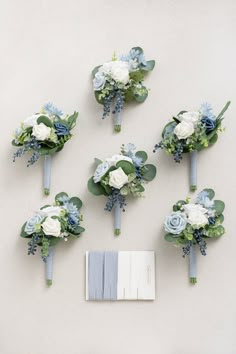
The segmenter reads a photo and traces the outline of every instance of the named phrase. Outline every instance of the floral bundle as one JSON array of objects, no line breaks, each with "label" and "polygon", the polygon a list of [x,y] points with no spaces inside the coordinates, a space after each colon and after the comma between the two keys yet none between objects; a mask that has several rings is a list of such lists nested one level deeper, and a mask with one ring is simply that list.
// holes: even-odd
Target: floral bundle
[{"label": "floral bundle", "polygon": [[163,129],[161,142],[155,145],[154,152],[159,148],[163,149],[168,153],[173,155],[175,162],[179,163],[182,159],[183,153],[190,153],[190,190],[194,192],[197,188],[197,152],[212,145],[217,141],[219,132],[223,130],[222,125],[223,117],[231,102],[227,102],[227,103],[218,116],[214,115],[211,105],[207,103],[202,104],[200,110],[195,112],[189,111],[182,111],[175,116]]},{"label": "floral bundle", "polygon": [[142,197],[144,190],[145,182],[154,180],[156,173],[156,169],[154,165],[150,164],[145,164],[148,158],[148,157],[145,151],[139,151],[135,152],[136,148],[134,145],[129,143],[127,146],[122,145],[121,150],[121,154],[114,155],[110,158],[108,158],[103,161],[96,159],[97,167],[93,176],[88,180],[88,188],[91,193],[97,196],[102,195],[107,196],[107,202],[104,210],[111,211],[114,207],[115,213],[115,235],[119,235],[121,226],[121,210],[125,211],[126,201],[126,196],[131,195],[134,197]]},{"label": "floral bundle", "polygon": [[33,164],[42,156],[44,156],[44,192],[47,196],[50,192],[51,168],[51,157],[53,154],[62,150],[65,144],[72,136],[71,131],[76,124],[78,113],[74,112],[75,114],[63,116],[63,112],[58,109],[52,103],[48,103],[43,106],[40,112],[33,115],[27,118],[21,123],[20,127],[16,129],[15,135],[12,144],[18,147],[18,149],[13,156],[13,160],[15,163],[16,158],[21,156],[27,152],[33,152],[28,162],[27,167]]},{"label": "floral bundle", "polygon": [[143,49],[139,47],[135,47],[130,50],[128,55],[117,57],[114,55],[111,61],[107,62],[100,66],[95,67],[92,73],[93,77],[93,84],[96,100],[103,105],[103,114],[102,118],[109,116],[113,102],[114,102],[114,108],[112,111],[113,115],[114,113],[115,131],[120,133],[121,127],[121,114],[125,102],[135,101],[140,103],[145,101],[148,95],[148,89],[143,84],[144,78],[146,73],[153,70],[155,64],[155,60],[146,61],[144,54]]},{"label": "floral bundle", "polygon": [[189,277],[191,283],[196,283],[197,279],[196,260],[195,247],[198,246],[202,255],[206,255],[207,242],[205,241],[222,236],[226,232],[222,224],[224,220],[223,212],[225,207],[224,201],[214,200],[215,192],[211,189],[203,189],[197,196],[195,203],[191,203],[190,198],[178,201],[173,207],[173,212],[166,217],[164,227],[166,232],[165,239],[170,242],[174,242],[178,246],[183,246],[183,257],[189,256]]},{"label": "floral bundle", "polygon": [[56,195],[55,200],[55,204],[51,206],[47,205],[41,208],[22,226],[21,233],[21,237],[30,239],[28,243],[28,255],[35,255],[38,246],[41,247],[41,256],[46,266],[46,280],[48,285],[52,284],[53,253],[54,246],[61,241],[67,241],[71,236],[78,237],[85,229],[79,225],[82,219],[80,211],[82,204],[81,200],[77,197],[70,198],[66,193],[63,192]]}]

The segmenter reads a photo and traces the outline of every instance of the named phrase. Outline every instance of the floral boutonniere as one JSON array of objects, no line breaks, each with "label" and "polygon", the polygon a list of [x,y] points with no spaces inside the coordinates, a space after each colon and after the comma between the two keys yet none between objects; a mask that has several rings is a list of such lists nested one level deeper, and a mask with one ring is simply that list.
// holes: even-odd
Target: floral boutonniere
[{"label": "floral boutonniere", "polygon": [[[114,130],[119,133],[121,129],[121,113],[126,102],[135,101],[140,103],[145,101],[148,95],[148,89],[143,85],[144,78],[146,73],[153,70],[155,64],[155,60],[146,61],[144,54],[143,49],[139,47],[133,47],[130,51],[128,55],[118,57],[113,56],[112,61],[107,62],[100,66],[95,67],[92,73],[93,77],[93,84],[95,96],[98,102],[103,105],[103,114],[102,118],[105,118],[110,115],[111,109],[114,116]],[[114,108],[111,107],[114,101]]]},{"label": "floral boutonniere", "polygon": [[78,114],[76,111],[71,115],[64,116],[62,111],[61,111],[50,103],[46,103],[43,107],[40,112],[33,115],[27,118],[21,123],[20,127],[16,130],[12,144],[19,149],[13,154],[13,161],[15,162],[16,158],[21,156],[27,152],[33,153],[28,161],[27,167],[34,164],[41,156],[44,156],[44,193],[49,196],[50,192],[51,170],[51,160],[53,154],[63,149],[65,143],[72,137],[71,130],[75,127]]},{"label": "floral boutonniere", "polygon": [[28,255],[35,255],[38,247],[41,247],[41,255],[46,267],[46,279],[47,285],[51,285],[52,283],[53,260],[54,246],[61,241],[66,241],[73,236],[77,239],[85,229],[80,224],[82,217],[80,210],[82,203],[78,197],[74,197],[70,198],[66,193],[63,192],[56,195],[54,206],[47,205],[41,208],[22,226],[21,233],[21,237],[29,239],[28,246]]},{"label": "floral boutonniere", "polygon": [[115,235],[119,235],[121,227],[121,212],[126,207],[126,196],[131,195],[134,197],[141,197],[145,189],[145,182],[152,181],[156,175],[156,169],[154,165],[150,164],[146,164],[148,157],[145,151],[139,151],[135,152],[136,148],[133,144],[129,144],[126,146],[122,145],[121,153],[108,158],[103,161],[96,159],[97,167],[93,176],[88,180],[88,188],[91,193],[97,196],[102,195],[106,196],[107,200],[105,210],[110,211],[114,208],[115,216]]},{"label": "floral boutonniere", "polygon": [[173,155],[175,162],[179,163],[182,159],[183,153],[190,153],[190,190],[194,192],[197,188],[197,153],[202,150],[212,145],[217,141],[219,132],[223,130],[222,125],[223,117],[231,102],[227,102],[227,103],[218,116],[214,115],[211,105],[207,103],[201,105],[200,110],[195,112],[186,111],[182,111],[175,116],[172,121],[165,126],[162,135],[162,139],[154,148],[154,152],[159,148],[163,149],[168,153]]},{"label": "floral boutonniere", "polygon": [[189,277],[191,283],[197,283],[196,250],[197,245],[202,255],[206,256],[207,240],[208,240],[222,236],[226,232],[222,224],[224,220],[223,212],[225,207],[224,201],[218,200],[214,200],[215,192],[211,189],[205,189],[199,193],[194,203],[191,202],[190,198],[178,201],[173,207],[173,212],[166,217],[164,225],[165,230],[167,233],[165,236],[166,241],[173,242],[177,245],[182,247],[183,253],[183,257],[189,256]]}]

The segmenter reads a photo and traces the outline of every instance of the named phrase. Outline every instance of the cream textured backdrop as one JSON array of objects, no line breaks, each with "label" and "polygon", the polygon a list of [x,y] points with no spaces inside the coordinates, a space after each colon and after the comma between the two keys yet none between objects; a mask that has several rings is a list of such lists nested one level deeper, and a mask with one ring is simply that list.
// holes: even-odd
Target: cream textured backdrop
[{"label": "cream textured backdrop", "polygon": [[[98,1],[58,0],[2,0],[0,6],[1,64],[0,68],[1,116],[0,162],[1,170],[1,251],[0,354],[236,354],[236,293],[235,182],[236,124],[235,95],[236,91],[235,66],[236,4],[234,0],[176,0],[102,0]],[[182,109],[197,109],[200,103],[206,100],[212,103],[216,111],[220,110],[229,98],[233,101],[225,121],[227,129],[213,148],[201,153],[199,164],[199,188],[214,187],[219,199],[225,200],[227,207],[225,215],[227,235],[209,245],[207,257],[198,256],[199,282],[194,288],[187,283],[187,263],[181,256],[181,252],[163,240],[162,222],[174,202],[188,194],[188,170],[187,159],[179,166],[161,152],[158,156],[152,153],[153,144],[158,141],[163,126],[172,115]],[[157,299],[153,302],[85,303],[84,251],[94,249],[141,250],[155,249],[157,254]],[[87,192],[86,183],[92,172],[92,163],[95,156],[102,158],[119,151],[120,144],[132,142],[149,152],[150,161],[158,164],[158,178],[146,187],[146,199],[129,202],[123,220],[121,237],[115,238],[112,233],[113,221],[111,216],[103,210],[105,199],[94,197]],[[151,89],[150,96],[144,104],[125,107],[122,134],[113,135],[111,120],[101,121],[102,107],[97,104],[93,96],[90,73],[94,66],[109,60],[114,50],[123,54],[136,45],[143,46],[147,59],[156,59],[157,66],[145,81]],[[16,164],[11,163],[12,148],[10,144],[12,134],[19,121],[39,109],[42,104],[50,100],[67,112],[77,109],[81,113],[74,137],[54,160],[51,198],[43,197],[41,191],[42,176],[40,163],[27,169],[25,159],[18,160]],[[84,224],[87,230],[77,242],[59,245],[55,257],[54,286],[50,289],[45,288],[43,266],[39,256],[27,257],[26,241],[19,238],[19,231],[22,224],[38,207],[52,201],[54,195],[61,190],[80,196],[84,202]]]}]

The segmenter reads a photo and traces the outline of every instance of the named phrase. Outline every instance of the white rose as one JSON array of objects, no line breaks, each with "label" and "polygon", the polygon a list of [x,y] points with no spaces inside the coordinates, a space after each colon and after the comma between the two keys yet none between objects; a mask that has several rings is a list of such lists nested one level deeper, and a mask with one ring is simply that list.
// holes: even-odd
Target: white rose
[{"label": "white rose", "polygon": [[101,67],[99,69],[100,72],[106,75],[110,75],[115,81],[125,84],[127,84],[129,80],[129,65],[127,62],[123,61],[113,61],[106,63]]},{"label": "white rose", "polygon": [[39,140],[43,141],[49,138],[49,137],[51,133],[51,128],[46,126],[44,123],[40,123],[33,126],[33,130],[32,135],[36,137],[37,140]]},{"label": "white rose", "polygon": [[193,210],[189,212],[187,221],[189,221],[187,222],[196,228],[199,228],[205,226],[207,223],[208,225],[208,219],[201,211],[197,210]]},{"label": "white rose", "polygon": [[209,211],[208,210],[199,204],[195,204],[189,203],[185,205],[183,205],[183,208],[186,214],[189,215],[190,212],[195,211],[202,212],[200,213],[205,214]]},{"label": "white rose", "polygon": [[41,114],[35,114],[31,116],[26,118],[23,122],[23,126],[25,129],[31,127],[32,127],[37,124],[37,119],[41,116],[43,115]]},{"label": "white rose", "polygon": [[119,167],[119,168],[115,170],[110,172],[109,175],[109,185],[117,189],[121,189],[127,182],[128,184],[128,176],[126,175],[121,167]]},{"label": "white rose", "polygon": [[181,121],[190,122],[194,124],[195,126],[198,121],[199,121],[201,117],[201,113],[199,112],[194,112],[188,111],[190,112],[186,112],[178,116],[178,117]]},{"label": "white rose", "polygon": [[50,217],[55,216],[60,216],[62,208],[63,209],[65,209],[59,206],[50,206],[42,209],[40,209],[39,213],[42,215]]},{"label": "white rose", "polygon": [[128,157],[123,155],[117,154],[118,155],[114,155],[110,158],[108,158],[105,160],[109,165],[110,166],[115,166],[117,162],[123,160],[128,161],[132,163],[132,159]]},{"label": "white rose", "polygon": [[177,125],[174,130],[174,133],[177,135],[178,139],[185,139],[192,135],[194,132],[194,127],[193,123],[189,122],[182,121],[182,122]]},{"label": "white rose", "polygon": [[50,236],[59,237],[61,233],[61,225],[58,219],[54,219],[50,217],[47,217],[43,223],[42,222],[42,227],[45,234]]}]

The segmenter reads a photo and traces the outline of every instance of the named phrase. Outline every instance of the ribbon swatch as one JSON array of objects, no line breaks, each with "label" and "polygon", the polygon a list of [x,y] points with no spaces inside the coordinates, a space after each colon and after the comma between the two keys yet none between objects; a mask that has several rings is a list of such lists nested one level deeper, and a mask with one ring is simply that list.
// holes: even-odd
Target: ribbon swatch
[{"label": "ribbon swatch", "polygon": [[124,251],[120,252],[112,251],[92,251],[90,252],[86,252],[86,300],[93,301],[105,301],[128,300],[155,300],[155,255],[154,251]]}]

